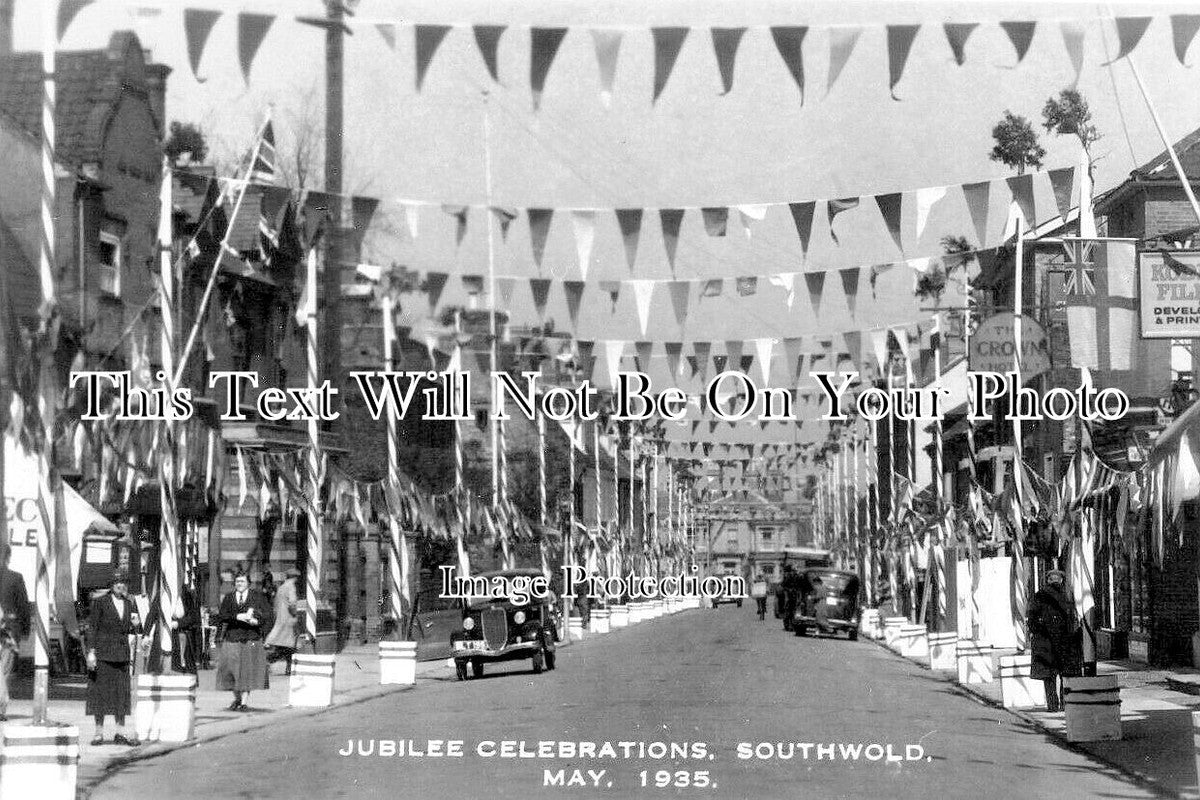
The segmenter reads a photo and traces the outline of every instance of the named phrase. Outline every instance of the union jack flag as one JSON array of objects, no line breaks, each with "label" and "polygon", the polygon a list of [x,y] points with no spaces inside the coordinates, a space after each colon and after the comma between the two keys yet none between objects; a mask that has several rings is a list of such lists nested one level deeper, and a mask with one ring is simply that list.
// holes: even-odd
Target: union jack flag
[{"label": "union jack flag", "polygon": [[1067,240],[1062,242],[1067,261],[1061,271],[1065,273],[1064,289],[1065,295],[1095,295],[1095,261],[1094,256],[1095,240]]}]

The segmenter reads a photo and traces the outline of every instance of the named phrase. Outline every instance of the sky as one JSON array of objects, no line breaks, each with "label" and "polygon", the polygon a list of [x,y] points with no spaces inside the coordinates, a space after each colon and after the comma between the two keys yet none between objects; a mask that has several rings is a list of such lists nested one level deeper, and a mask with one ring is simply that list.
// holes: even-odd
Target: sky
[{"label": "sky", "polygon": [[[528,225],[521,217],[504,238],[481,210],[472,212],[462,244],[442,203],[561,209],[729,206],[845,197],[1006,178],[1007,168],[988,159],[992,126],[1007,109],[1040,123],[1044,101],[1075,81],[1059,25],[1065,19],[1088,23],[1080,88],[1103,136],[1095,150],[1098,192],[1107,189],[1164,149],[1126,61],[1106,66],[1117,46],[1111,16],[1155,17],[1134,56],[1168,132],[1176,140],[1200,126],[1200,70],[1179,65],[1172,48],[1168,15],[1196,11],[1193,3],[798,2],[526,0],[505,3],[476,0],[361,0],[346,46],[346,188],[383,199],[379,229],[369,239],[367,258],[379,264],[395,260],[421,270],[520,278],[510,309],[517,324],[539,320],[523,281],[529,277],[581,280],[572,228],[565,210],[554,216],[541,269],[533,263]],[[645,331],[628,284],[614,309],[595,281],[730,278],[876,265],[937,254],[942,235],[974,235],[961,200],[951,191],[918,241],[911,209],[904,214],[904,251],[894,245],[871,201],[838,217],[836,244],[819,209],[808,254],[802,254],[787,208],[773,207],[748,238],[735,221],[723,239],[706,235],[698,210],[684,219],[674,270],[668,262],[654,210],[644,220],[636,271],[630,272],[613,214],[599,214],[586,294],[573,326],[558,287],[544,313],[582,339],[626,341],[626,367],[636,341],[722,342],[727,339],[812,337],[928,319],[929,307],[912,296],[913,273],[902,266],[881,273],[872,293],[866,268],[852,303],[831,271],[819,310],[801,294],[789,308],[782,288],[760,285],[757,296],[739,297],[728,279],[721,296],[693,302],[683,325],[673,312],[665,283],[655,284]],[[201,125],[218,153],[230,157],[246,146],[268,103],[284,150],[299,120],[321,120],[323,32],[291,19],[301,13],[322,14],[320,2],[99,0],[83,10],[61,44],[65,48],[100,47],[114,29],[134,28],[155,59],[171,66],[167,116]],[[529,89],[529,25],[569,27],[535,112]],[[654,104],[651,25],[692,27],[664,93]],[[770,25],[809,25],[804,50],[807,89],[803,101],[765,29]],[[245,82],[238,67],[234,13],[279,13]],[[624,33],[611,106],[602,104],[590,27],[619,27]],[[213,31],[196,81],[188,63],[182,25],[183,6],[227,11]],[[412,23],[455,24],[438,51],[420,92],[414,87]],[[708,27],[750,27],[740,47],[732,91],[723,96]],[[894,101],[888,91],[887,24],[921,24]],[[490,79],[467,24],[508,23],[499,51],[499,85]],[[826,92],[831,31],[866,26],[836,85]],[[1022,63],[997,23],[1003,20],[1035,20],[1039,27]],[[969,39],[964,66],[955,65],[941,25],[948,21],[982,23]],[[1077,164],[1077,143],[1042,132],[1046,169]],[[18,0],[18,46],[37,46],[37,3]],[[1039,222],[1057,215],[1043,175],[1036,182]],[[1004,230],[1007,193],[991,209],[991,238]],[[403,201],[422,202],[415,241],[409,234]],[[373,28],[378,21],[398,24],[395,50]],[[419,331],[429,308],[417,301],[406,306]],[[451,280],[442,302],[467,302],[457,281]],[[1195,42],[1190,60],[1200,62],[1200,42]]]}]

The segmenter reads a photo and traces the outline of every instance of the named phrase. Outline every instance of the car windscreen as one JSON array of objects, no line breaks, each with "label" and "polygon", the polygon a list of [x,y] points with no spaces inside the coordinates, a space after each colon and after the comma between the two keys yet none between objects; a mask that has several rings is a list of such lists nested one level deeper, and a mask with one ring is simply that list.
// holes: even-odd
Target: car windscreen
[{"label": "car windscreen", "polygon": [[816,590],[828,595],[840,595],[850,597],[857,595],[859,582],[857,576],[839,573],[821,573],[808,573],[809,582]]}]

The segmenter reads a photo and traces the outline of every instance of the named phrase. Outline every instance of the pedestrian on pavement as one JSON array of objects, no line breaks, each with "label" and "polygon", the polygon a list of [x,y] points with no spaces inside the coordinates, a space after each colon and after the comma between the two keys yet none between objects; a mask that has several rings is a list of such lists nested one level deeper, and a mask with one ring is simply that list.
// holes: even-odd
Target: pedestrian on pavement
[{"label": "pedestrian on pavement", "polygon": [[200,647],[201,625],[199,602],[195,590],[185,585],[180,589],[180,603],[174,618],[175,626],[175,640],[176,646],[172,655],[172,668],[177,672],[197,674],[197,653]]},{"label": "pedestrian on pavement", "polygon": [[126,718],[131,712],[131,665],[130,636],[141,632],[141,619],[136,607],[128,595],[128,579],[123,571],[115,571],[111,579],[109,591],[93,598],[88,622],[86,659],[88,670],[88,683],[85,710],[95,721],[95,735],[91,743],[95,747],[104,743],[104,718],[112,715],[118,730],[113,739],[114,744],[134,746],[140,743],[135,735],[127,733],[125,729]]},{"label": "pedestrian on pavement", "polygon": [[268,664],[282,659],[286,664],[285,675],[291,675],[291,657],[297,649],[298,627],[297,605],[298,599],[298,581],[301,576],[299,569],[292,567],[287,570],[285,579],[278,589],[274,603],[274,625],[266,639],[268,650]]},{"label": "pedestrian on pavement", "polygon": [[30,626],[30,613],[28,597],[23,576],[8,566],[11,549],[7,543],[0,541],[0,721],[6,721],[9,698],[9,681],[15,664],[20,642],[28,635]]},{"label": "pedestrian on pavement", "polygon": [[1045,585],[1033,597],[1028,610],[1028,627],[1032,652],[1031,677],[1044,681],[1048,711],[1055,712],[1061,710],[1058,680],[1060,676],[1078,675],[1081,669],[1080,632],[1074,604],[1067,595],[1065,587],[1065,574],[1059,570],[1049,570],[1045,576]]},{"label": "pedestrian on pavement", "polygon": [[262,593],[270,605],[273,604],[276,594],[277,589],[273,575],[269,569],[264,569],[260,584]]},{"label": "pedestrian on pavement", "polygon": [[758,573],[753,582],[751,588],[751,596],[755,599],[757,606],[758,617],[760,621],[765,621],[768,591],[768,585],[765,577],[762,573]]},{"label": "pedestrian on pavement", "polygon": [[777,595],[783,620],[784,630],[792,631],[792,622],[796,607],[801,598],[802,582],[800,577],[791,564],[785,564],[783,568],[783,575]]},{"label": "pedestrian on pavement", "polygon": [[218,614],[223,633],[216,679],[217,689],[233,692],[234,699],[228,710],[246,710],[245,697],[250,691],[267,689],[269,682],[264,643],[264,632],[271,629],[272,614],[270,606],[259,591],[250,588],[249,576],[240,572],[234,578],[234,590],[222,599]]}]

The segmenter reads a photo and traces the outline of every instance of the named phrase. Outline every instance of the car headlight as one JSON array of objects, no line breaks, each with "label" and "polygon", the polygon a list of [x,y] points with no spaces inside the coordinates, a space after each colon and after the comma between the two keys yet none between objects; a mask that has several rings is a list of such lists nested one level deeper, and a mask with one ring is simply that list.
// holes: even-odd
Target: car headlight
[{"label": "car headlight", "polygon": [[475,626],[475,622],[473,618],[468,617],[463,620],[462,626],[464,630],[469,631],[473,630]]},{"label": "car headlight", "polygon": [[514,614],[513,619],[514,623],[521,624],[525,621],[526,617],[525,613],[522,611],[518,611]]}]

